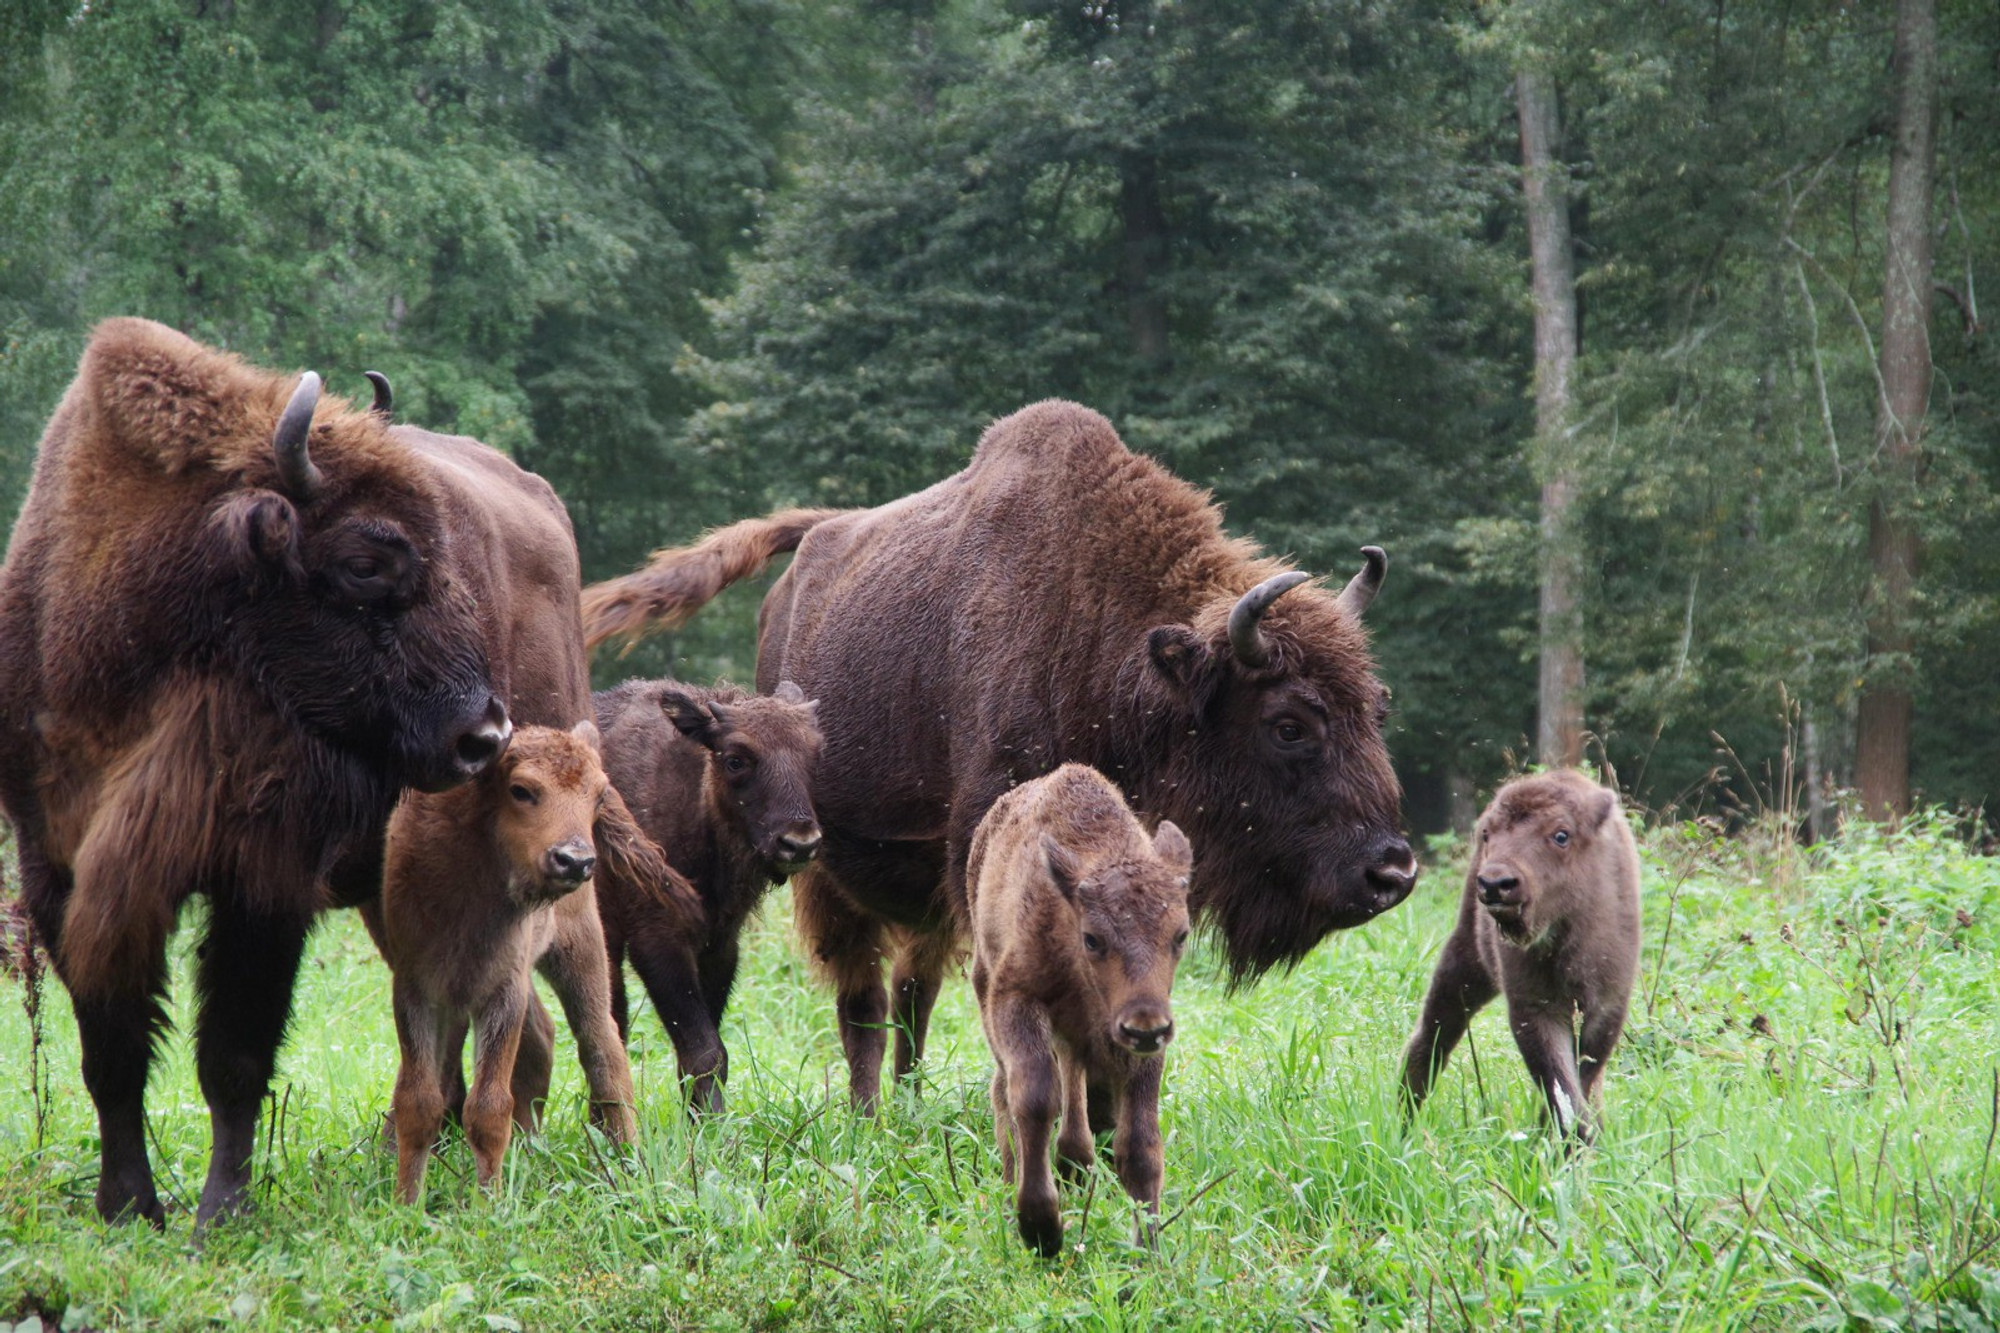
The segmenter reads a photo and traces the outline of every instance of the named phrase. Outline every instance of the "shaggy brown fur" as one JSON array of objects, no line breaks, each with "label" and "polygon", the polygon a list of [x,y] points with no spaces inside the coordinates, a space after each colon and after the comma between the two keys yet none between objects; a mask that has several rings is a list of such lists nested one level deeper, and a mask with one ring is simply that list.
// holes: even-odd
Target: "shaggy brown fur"
[{"label": "shaggy brown fur", "polygon": [[[1284,567],[1224,533],[1210,499],[1124,446],[1103,416],[1071,403],[1045,401],[992,425],[966,470],[880,509],[842,512],[811,526],[762,607],[758,688],[790,678],[817,699],[826,744],[813,804],[826,834],[822,860],[793,884],[801,929],[835,985],[854,1101],[865,1108],[876,1100],[886,1025],[896,1027],[898,1073],[920,1056],[926,1019],[954,944],[953,901],[962,899],[965,859],[976,823],[1008,787],[1076,760],[1110,775],[1147,822],[1170,817],[1203,849],[1193,877],[1194,908],[1218,930],[1239,980],[1300,957],[1329,931],[1361,924],[1406,896],[1417,868],[1398,827],[1400,792],[1380,737],[1385,693],[1373,675],[1359,614],[1380,575],[1379,552],[1346,594],[1299,587],[1267,609],[1258,653],[1236,652],[1228,625],[1240,598]],[[684,563],[715,567],[714,539],[681,552],[661,552],[645,579],[666,588]],[[799,526],[789,522],[758,543],[756,523],[727,529],[731,546],[776,552]],[[894,1017],[880,978],[880,957],[897,952]]]},{"label": "shaggy brown fur", "polygon": [[632,574],[589,587],[581,605],[590,648],[614,636],[634,641],[646,634],[678,628],[720,591],[736,581],[759,574],[776,555],[794,550],[806,531],[842,511],[817,509],[795,509],[715,529],[689,549],[656,551],[653,563]]},{"label": "shaggy brown fur", "polygon": [[448,1107],[447,1062],[457,1064],[456,1035],[469,1020],[476,1040],[475,1075],[462,1115],[482,1186],[498,1172],[514,1124],[532,1129],[538,1107],[514,1097],[515,1064],[531,993],[530,970],[538,968],[556,991],[575,1037],[591,1096],[591,1119],[617,1142],[635,1135],[631,1076],[612,1014],[604,944],[590,882],[598,863],[669,910],[698,917],[699,905],[633,820],[600,766],[595,725],[584,721],[572,732],[524,726],[502,758],[472,785],[436,795],[414,794],[399,807],[389,831],[386,875],[380,903],[380,945],[393,970],[395,1015],[402,1056],[392,1110],[398,1149],[398,1196],[407,1203],[419,1199],[428,1157]]},{"label": "shaggy brown fur", "polygon": [[771,884],[782,882],[815,856],[821,836],[810,805],[810,786],[822,742],[812,706],[789,681],[772,696],[749,695],[728,686],[707,690],[670,681],[631,681],[595,696],[607,772],[644,830],[665,849],[673,867],[692,883],[703,901],[705,924],[665,909],[612,872],[601,877],[597,892],[611,964],[613,1012],[621,1034],[629,1034],[622,964],[628,952],[671,1039],[695,1106],[720,1110],[728,1057],[718,1032],[737,970],[741,929]]},{"label": "shaggy brown fur", "polygon": [[1457,926],[1444,946],[1404,1062],[1403,1087],[1408,1108],[1415,1111],[1478,1009],[1503,992],[1517,1044],[1560,1132],[1593,1137],[1598,1094],[1606,1063],[1622,1032],[1640,955],[1639,867],[1636,848],[1614,793],[1572,770],[1518,779],[1501,789],[1480,819]]},{"label": "shaggy brown fur", "polygon": [[1194,854],[1175,825],[1163,820],[1150,839],[1110,781],[1083,765],[1068,764],[1001,797],[978,826],[969,857],[967,887],[975,988],[996,1068],[991,1093],[1004,1178],[1020,1183],[1016,1214],[1021,1237],[1045,1257],[1058,1253],[1063,1231],[1049,1159],[1049,1133],[1060,1116],[1057,1154],[1072,1177],[1092,1167],[1095,1154],[1087,1103],[1091,1084],[1110,1088],[1114,1101],[1114,1161],[1121,1183],[1143,1207],[1138,1238],[1150,1243],[1156,1228],[1163,1167],[1157,1110],[1165,1047],[1174,1034],[1169,995],[1189,929],[1187,885]]},{"label": "shaggy brown fur", "polygon": [[[198,1071],[214,1124],[214,1149],[196,1220],[201,1224],[243,1203],[257,1114],[287,1020],[297,963],[330,866],[369,854],[403,785],[443,786],[477,772],[504,742],[505,714],[495,697],[469,553],[456,536],[452,485],[370,414],[329,395],[312,406],[306,381],[265,372],[145,320],[117,319],[99,325],[45,434],[0,580],[0,799],[18,834],[25,899],[77,1009],[86,1084],[98,1109],[102,1162],[96,1202],[102,1215],[163,1219],[145,1150],[143,1093],[155,1037],[164,1024],[165,942],[185,898],[205,892],[212,910],[199,970]],[[305,456],[283,465],[277,440],[297,385]]]}]

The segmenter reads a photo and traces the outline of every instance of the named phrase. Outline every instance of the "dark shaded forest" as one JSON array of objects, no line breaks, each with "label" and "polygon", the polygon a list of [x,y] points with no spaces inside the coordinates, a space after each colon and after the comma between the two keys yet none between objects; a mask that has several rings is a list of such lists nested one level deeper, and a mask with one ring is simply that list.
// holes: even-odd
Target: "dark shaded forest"
[{"label": "dark shaded forest", "polygon": [[[1880,801],[1991,807],[2000,746],[2000,353],[1982,293],[2000,294],[2000,9],[1983,0],[1929,4],[1798,4],[1791,0],[1300,0],[1296,3],[718,0],[317,0],[12,0],[0,9],[0,510],[17,509],[40,432],[96,319],[140,313],[270,366],[319,369],[335,392],[366,398],[365,368],[390,375],[402,419],[482,437],[550,479],[569,503],[590,578],[622,573],[654,547],[783,503],[875,505],[959,468],[987,421],[1043,396],[1072,397],[1108,413],[1129,442],[1220,497],[1233,528],[1337,581],[1369,541],[1391,552],[1390,580],[1371,617],[1413,824],[1433,829],[1469,815],[1477,792],[1542,753],[1551,644],[1574,655],[1572,744],[1653,807],[1813,810],[1857,784],[1857,766],[1901,715],[1908,789]],[[601,681],[670,668],[692,679],[751,676],[755,589],[722,598],[676,640],[597,664]],[[1543,276],[1567,277],[1568,357],[1557,370],[1536,324]]]}]

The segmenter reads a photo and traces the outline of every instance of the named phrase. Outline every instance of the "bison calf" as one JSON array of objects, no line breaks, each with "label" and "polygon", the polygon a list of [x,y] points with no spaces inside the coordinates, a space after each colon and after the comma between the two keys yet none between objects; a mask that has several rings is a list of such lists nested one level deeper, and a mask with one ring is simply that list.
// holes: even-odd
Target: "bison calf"
[{"label": "bison calf", "polygon": [[1621,1034],[1641,952],[1637,850],[1613,792],[1570,770],[1517,779],[1500,789],[1480,820],[1457,925],[1445,944],[1405,1057],[1403,1087],[1407,1110],[1415,1111],[1477,1010],[1504,991],[1516,1043],[1560,1130],[1589,1141],[1595,1130],[1595,1101],[1607,1061]]},{"label": "bison calf", "polygon": [[991,1091],[1002,1170],[1010,1184],[1019,1172],[1018,1225],[1022,1239],[1046,1257],[1059,1252],[1063,1231],[1048,1151],[1051,1128],[1060,1117],[1057,1151],[1070,1177],[1091,1166],[1095,1152],[1086,1105],[1091,1083],[1109,1087],[1115,1106],[1114,1160],[1121,1183],[1144,1206],[1139,1237],[1150,1243],[1157,1229],[1162,1163],[1157,1107],[1165,1046],[1174,1033],[1168,994],[1190,928],[1186,893],[1193,855],[1186,837],[1169,821],[1149,838],[1114,786],[1093,769],[1069,763],[1013,790],[994,804],[977,829],[969,854],[967,883],[975,988],[996,1068]]},{"label": "bison calf", "polygon": [[749,695],[728,687],[708,690],[667,681],[631,681],[595,696],[607,771],[643,830],[666,851],[671,866],[690,881],[704,904],[704,920],[694,924],[615,872],[601,877],[598,895],[610,965],[612,1010],[621,1035],[629,1033],[622,965],[628,953],[668,1033],[697,1108],[720,1110],[728,1057],[718,1032],[737,970],[741,929],[770,885],[782,882],[814,857],[821,839],[809,794],[822,740],[812,706],[795,684],[782,683],[774,696]]},{"label": "bison calf", "polygon": [[638,829],[600,767],[595,726],[586,721],[572,731],[524,726],[499,761],[467,788],[407,799],[391,822],[380,910],[380,945],[393,970],[394,1011],[402,1058],[391,1109],[398,1149],[397,1193],[405,1203],[419,1199],[429,1154],[445,1115],[447,1062],[456,1063],[460,1035],[469,1019],[475,1038],[475,1073],[462,1116],[482,1186],[494,1180],[515,1124],[531,1129],[536,1107],[510,1087],[532,994],[530,969],[539,969],[555,989],[575,1038],[590,1092],[592,1120],[616,1141],[635,1135],[631,1074],[611,1015],[603,939],[590,883],[600,856],[627,881],[682,895],[684,911],[699,914],[690,891],[675,883],[661,853]]}]

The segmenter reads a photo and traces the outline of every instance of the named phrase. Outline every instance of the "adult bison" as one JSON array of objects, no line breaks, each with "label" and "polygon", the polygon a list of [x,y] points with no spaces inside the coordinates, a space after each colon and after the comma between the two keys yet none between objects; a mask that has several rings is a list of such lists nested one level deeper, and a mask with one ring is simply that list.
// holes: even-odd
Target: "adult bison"
[{"label": "adult bison", "polygon": [[[440,790],[481,772],[507,743],[510,704],[531,722],[552,711],[588,716],[580,650],[564,663],[529,626],[566,581],[570,608],[555,637],[578,649],[575,554],[548,489],[474,442],[387,426],[385,415],[321,399],[318,376],[273,376],[146,320],[118,319],[99,326],[46,433],[0,580],[0,801],[16,830],[25,900],[72,999],[101,1136],[100,1214],[163,1220],[145,1149],[143,1095],[166,984],[165,942],[184,900],[203,892],[211,904],[198,970],[197,1071],[212,1117],[213,1149],[197,1224],[242,1205],[258,1110],[272,1072],[307,931],[332,878],[365,895],[378,879],[383,826],[404,786]],[[506,526],[541,513],[515,548]]]},{"label": "adult bison", "polygon": [[1190,903],[1217,928],[1239,980],[1300,957],[1329,931],[1359,925],[1405,898],[1417,871],[1398,824],[1400,791],[1380,736],[1385,693],[1373,676],[1360,617],[1384,574],[1380,550],[1337,596],[1225,534],[1207,497],[1124,446],[1102,415],[1050,400],[993,424],[965,470],[921,492],[869,511],[795,511],[735,525],[586,594],[585,624],[592,641],[682,619],[718,590],[786,549],[798,555],[763,603],[756,681],[765,690],[788,678],[817,699],[826,740],[813,802],[825,834],[821,861],[794,885],[802,929],[835,983],[854,1100],[866,1108],[876,1099],[888,1006],[878,963],[886,944],[896,952],[897,1073],[917,1059],[942,971],[955,952],[969,842],[983,814],[1011,786],[1077,760],[1112,776],[1148,824],[1171,818],[1198,848]]}]

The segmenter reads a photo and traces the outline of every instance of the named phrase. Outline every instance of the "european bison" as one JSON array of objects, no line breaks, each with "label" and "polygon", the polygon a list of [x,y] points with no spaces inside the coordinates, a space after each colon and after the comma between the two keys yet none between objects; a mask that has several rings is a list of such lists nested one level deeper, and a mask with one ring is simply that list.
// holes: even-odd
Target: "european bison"
[{"label": "european bison", "polygon": [[611,1018],[605,950],[590,882],[600,859],[627,884],[688,915],[700,911],[689,888],[669,874],[661,851],[640,831],[600,766],[595,725],[583,721],[572,731],[523,726],[499,761],[470,786],[405,801],[391,823],[380,909],[380,943],[393,972],[394,1011],[401,1053],[392,1111],[398,1148],[397,1197],[412,1203],[419,1199],[428,1158],[447,1109],[447,1061],[456,1071],[459,1035],[469,1020],[475,1037],[475,1075],[462,1117],[482,1187],[496,1176],[515,1123],[532,1130],[538,1108],[513,1096],[514,1067],[532,992],[531,970],[539,970],[558,994],[575,1039],[591,1096],[590,1117],[616,1142],[636,1134],[631,1077],[621,1037]]},{"label": "european bison", "polygon": [[812,859],[822,838],[809,799],[821,742],[812,704],[788,681],[772,696],[750,695],[729,687],[708,690],[669,681],[631,681],[594,696],[607,771],[643,829],[664,849],[673,868],[691,882],[703,902],[703,920],[665,909],[614,870],[600,877],[598,898],[610,960],[613,1013],[621,1035],[629,1034],[623,964],[628,952],[673,1043],[695,1106],[720,1110],[728,1060],[718,1032],[738,967],[740,931],[770,885],[782,882]]},{"label": "european bison", "polygon": [[101,1138],[100,1214],[163,1221],[145,1148],[144,1090],[156,1038],[165,1026],[166,939],[186,898],[205,892],[211,909],[198,969],[197,1067],[214,1134],[197,1225],[241,1206],[258,1115],[286,1023],[303,944],[336,862],[366,861],[403,786],[444,788],[480,773],[504,747],[510,722],[495,688],[473,566],[488,554],[456,530],[461,490],[376,415],[321,396],[318,375],[275,376],[148,321],[118,318],[99,325],[45,434],[0,582],[0,800],[17,833],[24,898],[72,999]]},{"label": "european bison", "polygon": [[1588,1141],[1595,1131],[1595,1105],[1605,1066],[1620,1037],[1640,960],[1639,857],[1614,792],[1568,770],[1518,779],[1502,787],[1480,819],[1457,924],[1443,949],[1404,1061],[1403,1086],[1407,1108],[1417,1109],[1477,1010],[1504,993],[1515,1038],[1530,1073],[1542,1090],[1559,1131]]},{"label": "european bison", "polygon": [[795,547],[798,555],[763,602],[757,678],[761,690],[789,678],[817,699],[826,743],[813,803],[826,835],[820,862],[793,883],[801,927],[834,983],[855,1103],[874,1105],[889,1009],[878,961],[896,931],[896,1072],[916,1060],[944,967],[954,954],[953,913],[963,902],[967,848],[981,816],[1009,787],[1076,760],[1108,774],[1147,823],[1172,818],[1199,846],[1191,903],[1217,929],[1239,981],[1299,958],[1329,931],[1359,925],[1405,898],[1418,869],[1398,826],[1400,791],[1380,736],[1386,694],[1373,675],[1360,615],[1379,587],[1386,560],[1376,547],[1343,592],[1331,595],[1224,531],[1208,497],[1125,447],[1102,415],[1056,400],[1026,408],[988,428],[968,468],[921,492],[869,511],[794,511],[721,529],[687,550],[659,552],[648,568],[585,593],[590,641],[682,620],[723,586]]},{"label": "european bison", "polygon": [[982,820],[969,851],[966,886],[973,947],[973,980],[996,1068],[991,1093],[1004,1178],[1019,1183],[1017,1218],[1021,1238],[1047,1258],[1059,1252],[1063,1231],[1048,1151],[1051,1126],[1060,1116],[1059,1156],[1072,1176],[1092,1167],[1095,1152],[1087,1106],[1089,1085],[1109,1088],[1114,1100],[1114,1163],[1126,1192],[1143,1205],[1138,1239],[1150,1243],[1156,1230],[1163,1168],[1157,1109],[1165,1047],[1175,1033],[1168,996],[1189,930],[1188,879],[1194,853],[1174,823],[1162,821],[1150,839],[1110,781],[1086,766],[1067,764],[1000,797]]}]

